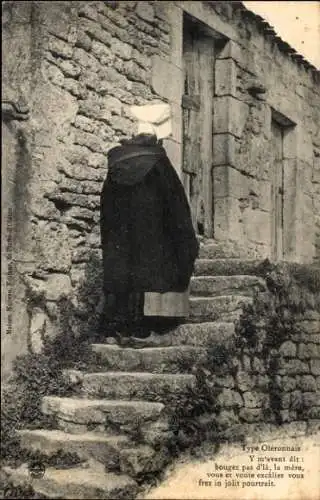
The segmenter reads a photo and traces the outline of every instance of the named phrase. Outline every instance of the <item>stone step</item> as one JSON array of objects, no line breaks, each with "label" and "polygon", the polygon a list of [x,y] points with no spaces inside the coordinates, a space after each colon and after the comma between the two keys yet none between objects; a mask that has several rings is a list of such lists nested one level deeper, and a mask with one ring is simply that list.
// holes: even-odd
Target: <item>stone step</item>
[{"label": "stone step", "polygon": [[194,296],[210,296],[233,295],[252,296],[257,291],[266,291],[266,284],[263,279],[255,276],[245,275],[236,275],[234,276],[193,276],[190,283],[190,293]]},{"label": "stone step", "polygon": [[171,373],[184,372],[190,368],[205,355],[204,349],[200,347],[175,345],[170,347],[149,347],[137,349],[133,348],[123,348],[116,345],[98,344],[93,344],[92,349],[94,353],[96,362],[99,367],[99,372],[101,368],[115,371],[128,371],[132,372],[136,371],[143,372],[141,371],[156,373]]},{"label": "stone step", "polygon": [[261,271],[263,267],[263,260],[247,260],[231,258],[229,259],[196,259],[194,273],[197,276],[206,276],[210,275],[217,276],[250,275],[261,276]]},{"label": "stone step", "polygon": [[172,336],[172,342],[181,345],[207,346],[209,344],[225,343],[231,340],[235,333],[235,328],[233,323],[229,322],[203,322],[201,323],[189,323],[178,326],[175,330]]},{"label": "stone step", "polygon": [[91,458],[98,462],[102,463],[109,470],[114,470],[119,468],[119,459],[120,451],[124,448],[129,447],[130,443],[129,439],[123,435],[116,436],[106,435],[106,433],[100,433],[88,432],[76,435],[64,432],[60,430],[48,430],[40,429],[38,430],[23,430],[17,432],[22,447],[31,451],[40,452],[49,457],[60,451],[74,455],[79,459],[85,461]]},{"label": "stone step", "polygon": [[93,397],[112,399],[128,400],[138,400],[167,402],[169,398],[175,399],[189,387],[193,385],[195,381],[195,376],[187,374],[159,374],[143,372],[128,372],[84,373],[79,371],[76,375],[74,370],[65,370],[64,374],[71,385],[75,380],[75,386],[81,387],[81,393]]},{"label": "stone step", "polygon": [[138,491],[137,483],[131,478],[126,475],[122,474],[107,473],[102,469],[95,467],[84,468],[80,467],[69,469],[61,469],[47,468],[43,477],[31,477],[26,464],[16,469],[9,467],[4,467],[3,471],[9,482],[15,486],[19,486],[24,487],[31,486],[36,493],[52,499],[56,498],[84,500],[85,499],[101,499],[124,500],[130,498],[134,498]]},{"label": "stone step", "polygon": [[190,314],[189,319],[205,321],[212,320],[210,321],[225,320],[230,314],[232,319],[236,313],[236,317],[240,314],[243,306],[252,303],[253,298],[240,295],[224,295],[226,296],[212,297],[190,297]]},{"label": "stone step", "polygon": [[243,250],[234,242],[219,242],[212,240],[208,240],[200,244],[199,253],[199,259],[208,259],[231,258],[240,258],[244,256]]},{"label": "stone step", "polygon": [[50,396],[45,396],[42,401],[42,410],[44,414],[53,416],[56,418],[59,428],[75,433],[82,433],[89,429],[93,431],[107,431],[129,425],[134,421],[145,422],[155,422],[160,418],[165,408],[163,404],[159,402],[100,400],[73,398]]}]

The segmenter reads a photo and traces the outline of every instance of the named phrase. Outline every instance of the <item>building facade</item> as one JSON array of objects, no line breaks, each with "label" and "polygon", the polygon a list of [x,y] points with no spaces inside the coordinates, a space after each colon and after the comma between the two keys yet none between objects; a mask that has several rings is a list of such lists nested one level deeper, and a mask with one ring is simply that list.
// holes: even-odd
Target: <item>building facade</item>
[{"label": "building facade", "polygon": [[242,258],[269,259],[307,263],[320,262],[320,97],[319,72],[279,38],[264,20],[246,9],[241,2],[146,1],[34,2],[3,2],[3,71],[2,122],[3,158],[2,263],[3,365],[6,374],[14,357],[28,348],[40,349],[42,334],[55,334],[59,300],[65,296],[81,310],[79,295],[90,262],[100,260],[99,221],[99,194],[107,171],[106,152],[123,138],[131,136],[134,127],[128,106],[144,104],[156,98],[171,104],[173,115],[173,133],[164,145],[184,184],[190,202],[195,229],[200,237],[235,243],[240,247]]}]

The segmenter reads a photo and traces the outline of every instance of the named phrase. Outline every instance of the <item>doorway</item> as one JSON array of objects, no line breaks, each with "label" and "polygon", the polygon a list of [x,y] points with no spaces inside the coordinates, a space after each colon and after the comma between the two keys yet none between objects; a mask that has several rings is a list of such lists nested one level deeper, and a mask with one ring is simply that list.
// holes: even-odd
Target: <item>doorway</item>
[{"label": "doorway", "polygon": [[284,243],[283,245],[284,231],[284,172],[283,149],[283,144],[284,130],[283,126],[274,119],[271,120],[271,133],[272,143],[271,154],[273,155],[271,165],[272,163],[271,182],[271,235],[271,256],[273,260],[282,260],[284,256]]},{"label": "doorway", "polygon": [[183,119],[183,161],[182,166],[184,186],[189,200],[194,228],[197,234],[208,238],[212,237],[213,219],[212,153],[213,131],[214,68],[215,55],[214,38],[206,33],[202,26],[186,16],[184,20],[183,40],[184,95],[182,97]]}]

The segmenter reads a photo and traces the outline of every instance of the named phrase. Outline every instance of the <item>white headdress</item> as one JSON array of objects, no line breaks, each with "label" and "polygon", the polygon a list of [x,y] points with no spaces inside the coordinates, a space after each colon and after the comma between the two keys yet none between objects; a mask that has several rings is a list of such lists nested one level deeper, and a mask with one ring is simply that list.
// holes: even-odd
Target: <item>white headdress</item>
[{"label": "white headdress", "polygon": [[172,132],[171,108],[169,104],[161,103],[153,104],[139,106],[131,106],[130,110],[132,114],[138,121],[138,134],[155,134],[159,140],[168,137]]}]

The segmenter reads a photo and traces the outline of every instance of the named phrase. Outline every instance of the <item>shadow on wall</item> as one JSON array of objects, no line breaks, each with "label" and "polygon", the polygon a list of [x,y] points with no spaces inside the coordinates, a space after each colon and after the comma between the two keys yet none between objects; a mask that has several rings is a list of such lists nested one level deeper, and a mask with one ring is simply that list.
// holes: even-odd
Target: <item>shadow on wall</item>
[{"label": "shadow on wall", "polygon": [[60,300],[59,307],[59,329],[61,334],[67,335],[68,330],[81,340],[88,341],[93,340],[98,330],[103,301],[103,271],[101,258],[93,251],[89,253],[82,281],[77,290],[75,300],[69,297]]},{"label": "shadow on wall", "polygon": [[68,344],[71,339],[78,342],[85,341],[93,341],[97,332],[100,318],[100,312],[103,295],[103,270],[100,256],[94,251],[89,251],[85,268],[81,281],[71,295],[60,296],[59,300],[55,302],[47,300],[46,288],[39,289],[34,287],[32,280],[26,282],[27,309],[29,317],[29,336],[28,343],[29,351],[35,353],[41,353],[46,339],[53,339],[57,337],[62,337]]}]

